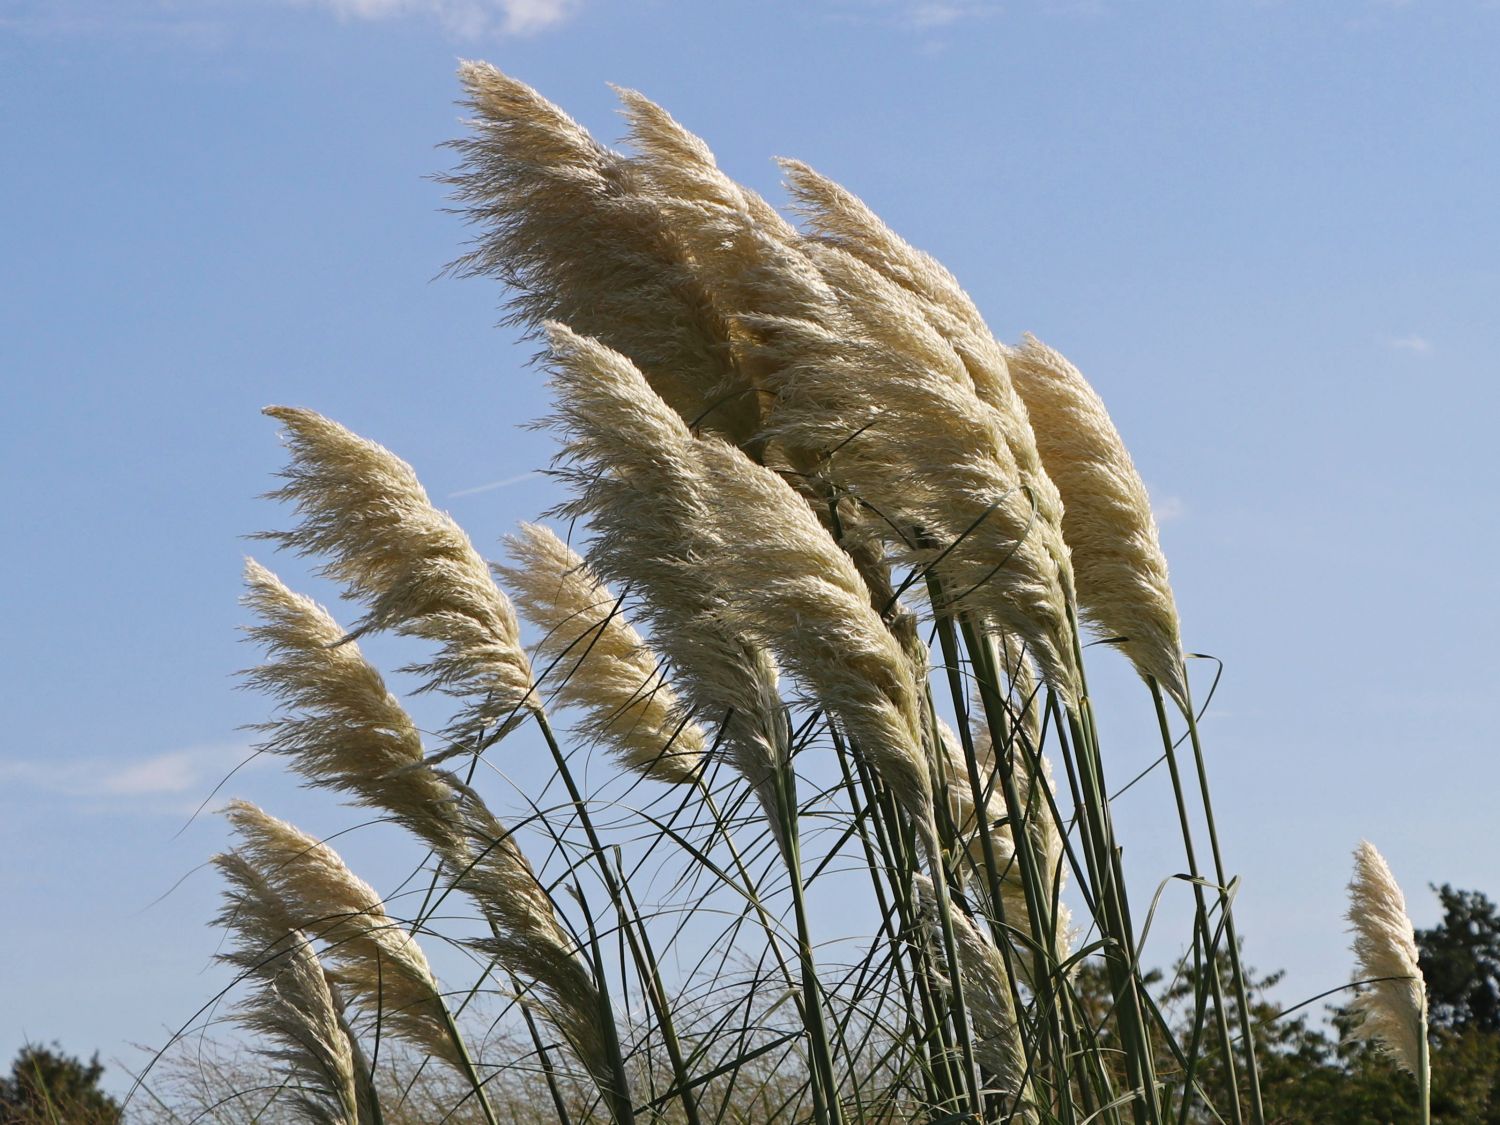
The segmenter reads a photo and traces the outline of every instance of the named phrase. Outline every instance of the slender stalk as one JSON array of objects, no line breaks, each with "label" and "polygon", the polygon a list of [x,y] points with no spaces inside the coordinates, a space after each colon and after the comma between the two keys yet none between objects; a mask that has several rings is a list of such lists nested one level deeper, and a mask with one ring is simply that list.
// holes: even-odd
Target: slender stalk
[{"label": "slender stalk", "polygon": [[1227,946],[1240,1020],[1251,1106],[1251,1115],[1254,1125],[1265,1125],[1265,1116],[1253,1030],[1252,1013],[1228,891],[1228,881],[1216,827],[1202,746],[1192,704],[1190,699],[1185,711],[1216,878],[1220,891]]},{"label": "slender stalk", "polygon": [[[996,666],[976,630],[966,622],[963,633],[978,680],[995,763],[1004,796],[1033,938],[1033,982],[1049,1042],[1054,1083],[1064,1092],[1059,1101],[1064,1125],[1074,1121],[1063,1029],[1054,1006],[1040,1004],[1046,982],[1051,978],[1058,921],[1045,896],[1045,879],[1033,849],[1026,806],[1022,804],[1015,781],[1012,733],[1002,719],[1005,709],[1005,689]],[[957,647],[951,620],[945,619],[939,625],[945,659],[949,664],[957,704],[962,685],[957,680]],[[985,807],[976,756],[966,722],[962,734],[977,814]],[[999,870],[987,824],[981,834],[981,847],[992,878],[992,900],[998,912],[1001,901]],[[1007,936],[999,947],[1008,954],[1010,943]]]},{"label": "slender stalk", "polygon": [[[583,828],[605,885],[618,910],[623,912],[624,900],[615,875],[559,743],[544,713],[536,709],[535,717]],[[670,1058],[677,1072],[675,1076],[689,1125],[702,1125],[695,1100],[682,1064],[680,1051],[668,1009],[658,1008],[657,1015]],[[598,982],[604,1008],[601,1021],[619,1086],[617,1099],[623,1103],[629,1120],[633,1121],[633,1112],[629,1107],[629,1083],[625,1072],[614,1019],[609,1009],[606,984],[601,967]],[[622,915],[621,924],[636,956],[639,968],[641,961],[635,929]],[[649,985],[645,990],[655,1006],[658,998]]]},{"label": "slender stalk", "polygon": [[[1209,940],[1208,912],[1179,765],[1160,686],[1154,678],[1148,678],[1147,683],[1151,693],[1168,766],[1195,901],[1194,950],[1200,976],[1195,982],[1195,991],[1201,995],[1204,972],[1214,1005],[1216,1029],[1224,1059],[1232,1119],[1238,1125],[1243,1119],[1226,1004],[1219,975],[1218,958]],[[1190,1064],[1184,1082],[1184,1097],[1179,1120],[1186,1125],[1193,1077],[1202,1027],[1202,1019],[1195,1019],[1189,1054]]]},{"label": "slender stalk", "polygon": [[784,857],[789,871],[802,981],[804,1024],[808,1033],[809,1049],[813,1062],[815,1116],[820,1125],[841,1125],[842,1119],[837,1083],[822,1005],[821,985],[817,976],[805,906],[805,889],[802,882],[795,779],[790,763],[781,763],[775,774],[775,791],[784,842]]},{"label": "slender stalk", "polygon": [[446,1004],[440,1002],[439,1006],[446,1029],[457,1051],[462,1069],[471,1086],[487,1125],[499,1125],[484,1088],[484,1083],[479,1074],[462,1036],[453,1017]]},{"label": "slender stalk", "polygon": [[1077,622],[1070,609],[1075,660],[1079,673],[1079,698],[1067,714],[1083,803],[1080,822],[1095,853],[1095,862],[1104,881],[1097,889],[1102,928],[1109,941],[1104,952],[1119,1015],[1119,1025],[1129,1078],[1139,1095],[1132,1103],[1132,1112],[1138,1123],[1159,1123],[1161,1119],[1153,1050],[1143,1008],[1142,986],[1120,857],[1112,822],[1097,733],[1083,671],[1083,660]]},{"label": "slender stalk", "polygon": [[571,1119],[557,1081],[555,1068],[534,1017],[524,1002],[519,1005],[522,1017],[537,1053],[554,1107],[557,1111],[559,1125],[571,1125]]},{"label": "slender stalk", "polygon": [[1430,1125],[1431,1117],[1431,1103],[1430,1046],[1428,1036],[1428,1006],[1424,987],[1422,1003],[1421,1020],[1418,1049],[1418,1067],[1417,1079],[1419,1086],[1419,1108],[1421,1125]]},{"label": "slender stalk", "polygon": [[[945,1046],[944,1024],[932,994],[924,944],[911,938],[917,928],[911,908],[911,888],[909,880],[903,885],[897,878],[898,871],[909,874],[909,867],[899,862],[886,819],[879,814],[881,803],[868,773],[858,761],[852,762],[864,794],[863,803],[850,770],[850,756],[836,730],[832,732],[836,753],[865,850],[872,883],[882,917],[882,926],[893,947],[904,944],[912,959],[912,974],[909,979],[900,958],[893,960],[907,1003],[911,1028],[922,1028],[922,1034],[914,1040],[927,1056],[922,1074],[929,1105],[936,1106],[952,1099],[957,1077],[950,1072],[952,1059]],[[866,812],[881,853],[881,864],[891,882],[892,902],[888,908],[870,839],[871,832],[865,828]],[[889,918],[893,909],[900,922],[900,934],[891,932]],[[933,1039],[937,1039],[937,1053],[933,1052]],[[918,1024],[918,1012],[926,1024]]]}]

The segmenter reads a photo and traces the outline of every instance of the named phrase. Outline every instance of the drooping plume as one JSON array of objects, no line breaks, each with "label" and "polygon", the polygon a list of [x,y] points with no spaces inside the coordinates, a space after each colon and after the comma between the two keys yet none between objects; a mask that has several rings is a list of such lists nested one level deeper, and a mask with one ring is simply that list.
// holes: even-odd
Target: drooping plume
[{"label": "drooping plume", "polygon": [[832,540],[808,505],[775,473],[750,461],[742,452],[716,439],[702,439],[698,450],[709,484],[705,493],[709,523],[717,543],[702,562],[716,580],[727,620],[739,631],[767,646],[868,756],[897,798],[921,826],[930,825],[933,814],[929,768],[923,751],[922,704],[917,670],[871,605],[867,587],[848,556]]},{"label": "drooping plume", "polygon": [[563,435],[562,472],[576,486],[576,499],[565,508],[566,515],[586,517],[595,537],[589,548],[589,561],[600,576],[629,590],[695,719],[723,726],[720,745],[735,769],[751,783],[769,809],[776,807],[768,784],[787,751],[787,732],[774,665],[764,648],[735,631],[724,616],[714,577],[703,561],[714,548],[699,441],[624,356],[559,324],[548,325],[556,408],[550,424]]},{"label": "drooping plume", "polygon": [[728,329],[658,208],[643,199],[637,168],[599,144],[570,117],[531,88],[484,63],[466,63],[459,69],[475,119],[470,137],[453,143],[463,163],[449,180],[467,218],[480,229],[472,251],[453,265],[458,274],[496,276],[512,288],[513,319],[535,330],[546,320],[558,320],[630,357],[659,394],[687,421],[740,443],[753,443],[759,420],[758,405],[726,345]]},{"label": "drooping plume", "polygon": [[[1033,502],[1008,451],[998,414],[952,374],[953,352],[922,320],[899,314],[900,296],[885,286],[906,343],[899,350],[863,331],[801,319],[752,317],[779,393],[769,432],[802,447],[823,451],[827,475],[896,526],[897,542],[915,566],[931,566],[943,585],[941,610],[966,609],[1026,640],[1049,684],[1071,698],[1078,688],[1067,609],[1070,580],[1065,550]],[[866,313],[878,311],[867,298]]]},{"label": "drooping plume", "polygon": [[1025,404],[1011,380],[1004,348],[994,336],[970,296],[945,266],[896,235],[871,209],[849,191],[798,161],[780,161],[803,216],[809,221],[814,239],[856,259],[915,298],[923,315],[956,352],[978,396],[994,410],[1019,473],[1044,519],[1056,525],[1063,515],[1057,490],[1044,469]]},{"label": "drooping plume", "polygon": [[367,1125],[371,1120],[369,1068],[345,1019],[337,987],[328,977],[307,935],[294,927],[288,910],[245,857],[226,853],[213,861],[229,885],[224,906],[215,921],[234,936],[233,949],[217,958],[235,967],[241,980],[253,982],[256,990],[237,1008],[236,1021],[270,1045],[256,1047],[288,1075],[284,1096],[301,1118],[316,1125]]},{"label": "drooping plume", "polygon": [[1177,610],[1147,490],[1100,397],[1070,362],[1029,334],[1019,348],[1012,351],[1010,369],[1032,419],[1044,464],[1064,499],[1063,531],[1072,553],[1080,612],[1103,636],[1116,638],[1141,675],[1155,679],[1183,710],[1189,709]]},{"label": "drooping plume", "polygon": [[[976,1033],[976,1053],[1000,1093],[1006,1097],[1005,1120],[1031,1123],[1040,1120],[1027,1077],[1027,1066],[1004,960],[1000,952],[965,914],[949,905],[949,918],[959,962],[958,967],[968,1008]],[[938,909],[933,885],[927,877],[918,873],[913,878],[927,911]]]},{"label": "drooping plume", "polygon": [[390,918],[375,890],[352,873],[332,848],[247,802],[235,801],[226,808],[226,815],[240,837],[240,852],[290,914],[291,927],[322,941],[335,983],[369,1018],[378,1015],[383,1029],[462,1070],[460,1050],[450,1032],[439,987],[425,957],[412,935]]},{"label": "drooping plume", "polygon": [[267,653],[267,662],[246,674],[247,685],[266,691],[283,704],[283,714],[258,727],[266,736],[261,748],[288,757],[294,770],[317,786],[351,794],[360,805],[384,811],[441,854],[450,854],[463,837],[456,820],[454,791],[444,778],[426,765],[420,735],[405,709],[387,689],[383,678],[322,606],[288,589],[274,574],[253,560],[246,560],[246,603],[261,620],[246,631]]},{"label": "drooping plume", "polygon": [[1355,851],[1355,870],[1348,889],[1350,897],[1347,917],[1351,924],[1358,979],[1373,981],[1352,1001],[1351,1012],[1359,1018],[1348,1038],[1373,1041],[1407,1071],[1418,1075],[1427,1022],[1426,991],[1412,924],[1407,914],[1404,897],[1384,857],[1366,840]]},{"label": "drooping plume", "polygon": [[[270,734],[265,748],[291,757],[293,768],[316,785],[352,793],[361,804],[383,810],[433,848],[443,863],[445,882],[472,898],[491,927],[491,937],[481,943],[509,972],[533,983],[532,999],[559,1027],[597,1078],[612,1075],[602,1044],[599,1008],[592,979],[574,957],[574,944],[557,920],[552,904],[515,841],[469,789],[425,761],[417,728],[375,670],[327,613],[309,599],[292,593],[271,573],[252,561],[247,564],[248,600],[264,621],[249,632],[269,650],[270,662],[251,672],[250,682],[283,700],[290,713],[263,726]],[[284,838],[290,828],[242,813],[240,818],[266,840]]]},{"label": "drooping plume", "polygon": [[960,355],[927,321],[917,300],[856,258],[833,247],[804,240],[718,170],[706,146],[639,98],[628,104],[644,176],[715,300],[731,320],[742,367],[769,400],[766,435],[787,448],[799,469],[812,464],[838,488],[872,508],[886,522],[896,545],[918,566],[937,559],[946,576],[943,609],[968,608],[1027,639],[1051,684],[1070,698],[1077,689],[1067,608],[1072,577],[1045,474],[1023,478],[1013,451],[1015,422],[978,397]]},{"label": "drooping plume", "polygon": [[705,741],[701,726],[687,718],[659,660],[625,618],[622,601],[611,594],[583,559],[545,526],[524,523],[519,534],[507,537],[507,548],[515,565],[499,568],[524,615],[542,631],[536,647],[539,667],[549,668],[541,685],[553,698],[584,711],[583,733],[612,747],[624,766],[645,776],[672,783],[690,782],[696,775]]},{"label": "drooping plume", "polygon": [[367,612],[354,626],[351,636],[384,629],[436,643],[436,656],[409,669],[424,677],[426,685],[466,701],[447,733],[454,742],[471,745],[514,722],[521,709],[534,706],[530,665],[521,646],[515,613],[461,527],[432,505],[411,467],[386,449],[309,410],[273,406],[264,412],[285,424],[292,461],[283,474],[288,483],[270,495],[293,504],[302,519],[297,529],[266,536],[301,553],[326,556],[321,572],[345,584],[347,595],[363,603]]}]

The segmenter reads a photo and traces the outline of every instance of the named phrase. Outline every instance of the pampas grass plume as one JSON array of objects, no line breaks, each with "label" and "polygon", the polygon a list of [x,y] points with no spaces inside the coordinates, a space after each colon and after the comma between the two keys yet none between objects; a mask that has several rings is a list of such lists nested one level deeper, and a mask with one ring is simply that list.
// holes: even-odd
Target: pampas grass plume
[{"label": "pampas grass plume", "polygon": [[1064,499],[1063,534],[1071,551],[1080,613],[1105,636],[1116,639],[1142,676],[1155,679],[1184,712],[1190,708],[1181,648],[1179,618],[1147,490],[1101,399],[1073,364],[1029,334],[1010,357],[1010,371],[1033,422],[1042,460]]},{"label": "pampas grass plume", "polygon": [[217,958],[237,968],[241,978],[255,982],[258,988],[238,1007],[237,1020],[243,1027],[275,1044],[261,1052],[287,1070],[290,1098],[303,1119],[320,1125],[366,1125],[370,1120],[368,1068],[343,1014],[343,1003],[305,933],[295,928],[288,909],[246,857],[232,853],[216,856],[213,861],[228,884],[223,908],[215,921],[233,934],[235,947]]},{"label": "pampas grass plume", "polygon": [[1406,911],[1404,896],[1383,856],[1366,840],[1356,849],[1354,874],[1349,886],[1349,918],[1359,979],[1373,981],[1351,1003],[1351,1010],[1359,1019],[1348,1038],[1373,1041],[1407,1071],[1420,1076],[1426,1025],[1426,992],[1413,927]]},{"label": "pampas grass plume", "polygon": [[264,412],[284,424],[292,460],[283,474],[288,483],[270,495],[293,504],[302,520],[294,530],[265,536],[301,553],[327,556],[321,572],[345,584],[347,595],[364,603],[368,612],[354,627],[351,636],[384,629],[436,642],[438,655],[409,669],[424,677],[426,686],[466,700],[466,707],[447,732],[454,741],[468,742],[512,723],[519,709],[533,704],[531,670],[520,641],[515,613],[464,532],[450,517],[434,508],[411,467],[388,450],[311,411],[272,406]]},{"label": "pampas grass plume", "polygon": [[325,609],[307,597],[294,593],[272,572],[253,560],[245,561],[246,602],[261,620],[246,633],[266,650],[268,661],[246,673],[246,686],[265,691],[283,704],[284,714],[257,727],[266,736],[261,748],[290,758],[292,768],[316,786],[350,794],[362,805],[382,810],[440,852],[450,852],[463,837],[454,820],[454,794],[448,782],[426,765],[419,731],[379,674]]},{"label": "pampas grass plume", "polygon": [[352,872],[331,847],[247,802],[234,800],[224,812],[240,839],[239,851],[287,908],[292,925],[323,942],[338,985],[372,1017],[377,1011],[383,1028],[462,1070],[461,1054],[449,1031],[439,988],[426,958],[413,936],[389,917],[377,892]]},{"label": "pampas grass plume", "polygon": [[713,572],[701,561],[716,549],[700,443],[684,421],[653,391],[640,371],[623,355],[560,324],[549,324],[550,366],[557,404],[550,424],[564,436],[561,473],[575,483],[578,495],[562,514],[587,518],[594,534],[588,560],[602,578],[629,588],[657,647],[673,669],[673,680],[695,718],[724,725],[718,741],[733,767],[752,784],[766,808],[775,809],[769,780],[788,749],[776,667],[764,647],[740,634],[724,616]]},{"label": "pampas grass plume", "polygon": [[695,778],[705,741],[701,726],[687,719],[659,661],[623,615],[623,607],[576,552],[543,525],[525,524],[505,542],[515,565],[498,568],[526,617],[543,632],[535,652],[553,666],[553,698],[584,710],[583,732],[613,747],[622,764],[640,774],[670,783],[690,782]]}]

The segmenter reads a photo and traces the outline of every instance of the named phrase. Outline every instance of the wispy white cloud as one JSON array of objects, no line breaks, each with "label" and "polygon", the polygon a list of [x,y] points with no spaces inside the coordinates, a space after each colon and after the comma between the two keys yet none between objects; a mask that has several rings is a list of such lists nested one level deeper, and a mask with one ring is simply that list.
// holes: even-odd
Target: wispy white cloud
[{"label": "wispy white cloud", "polygon": [[66,797],[125,800],[203,794],[251,753],[244,745],[218,745],[175,750],[127,761],[99,758],[47,763],[33,759],[0,759],[0,782]]},{"label": "wispy white cloud", "polygon": [[415,16],[435,19],[452,32],[466,38],[475,38],[492,33],[523,35],[538,32],[562,23],[576,11],[579,0],[304,0],[330,9],[347,19],[380,20],[404,16]]},{"label": "wispy white cloud", "polygon": [[1181,497],[1173,495],[1152,498],[1152,512],[1157,522],[1162,524],[1180,520],[1187,515],[1187,506]]},{"label": "wispy white cloud", "polygon": [[1382,341],[1386,347],[1392,350],[1408,352],[1414,354],[1427,354],[1433,351],[1433,345],[1429,339],[1417,334],[1410,334],[1401,336],[1388,336]]},{"label": "wispy white cloud", "polygon": [[827,15],[844,22],[882,24],[933,33],[941,32],[965,21],[994,14],[1000,9],[992,0],[833,0]]},{"label": "wispy white cloud", "polygon": [[[247,13],[270,6],[262,0],[0,0],[0,30],[47,36],[127,36],[195,46],[220,47],[230,40],[233,30]],[[528,35],[565,23],[584,0],[280,0],[284,7],[314,7],[333,12],[344,19],[374,21],[408,17],[435,21],[456,37],[474,39],[489,35]]]},{"label": "wispy white cloud", "polygon": [[448,499],[470,496],[512,486],[541,475],[537,470],[528,472],[452,492],[447,494]]},{"label": "wispy white cloud", "polygon": [[911,25],[922,30],[935,30],[950,27],[962,21],[989,14],[993,9],[993,5],[975,0],[919,0],[906,6],[905,19]]}]

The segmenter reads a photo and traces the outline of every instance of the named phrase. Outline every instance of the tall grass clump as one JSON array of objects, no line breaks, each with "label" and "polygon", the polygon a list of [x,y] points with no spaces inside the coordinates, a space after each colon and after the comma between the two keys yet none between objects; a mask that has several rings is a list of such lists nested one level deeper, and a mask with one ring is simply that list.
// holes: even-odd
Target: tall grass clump
[{"label": "tall grass clump", "polygon": [[[491,565],[395,453],[306,408],[269,407],[287,441],[280,500],[293,524],[264,538],[314,562],[356,608],[349,627],[256,562],[246,564],[248,637],[263,656],[244,681],[277,704],[260,741],[309,786],[334,792],[412,839],[411,875],[383,898],[325,842],[243,802],[228,808],[237,846],[219,859],[240,1021],[281,1067],[282,1083],[254,1095],[262,1120],[558,1122],[1115,1123],[1264,1122],[1232,901],[1237,888],[1218,838],[1177,608],[1145,488],[1100,398],[1071,363],[1033,338],[1003,345],[950,272],[895,234],[852,193],[793,160],[783,163],[801,225],[723,173],[706,143],[641,94],[621,92],[632,150],[611,151],[534,90],[479,62],[460,68],[472,120],[448,184],[476,236],[453,272],[503,281],[511,323],[540,345],[554,404],[539,424],[556,437],[554,524],[523,524]],[[1149,921],[1131,898],[1111,802],[1117,783],[1086,672],[1116,649],[1135,667],[1153,704],[1193,901],[1191,1018],[1185,1034],[1156,1007],[1140,959]],[[1399,893],[1371,848],[1355,882],[1358,955],[1371,982],[1363,1027],[1426,1078],[1419,985]],[[398,672],[443,718],[419,724],[359,645],[379,634],[412,657]],[[547,781],[506,789],[504,776],[536,761]]]}]

